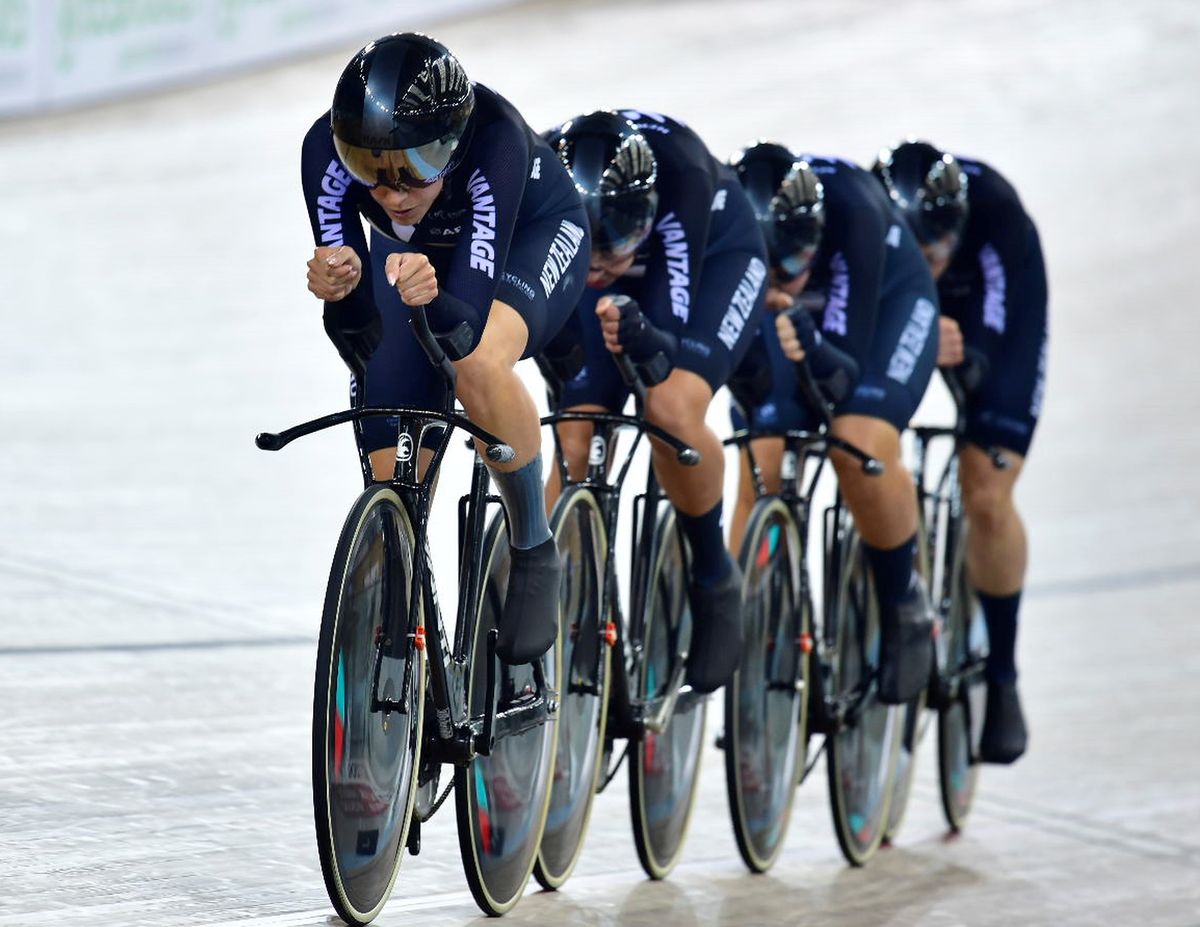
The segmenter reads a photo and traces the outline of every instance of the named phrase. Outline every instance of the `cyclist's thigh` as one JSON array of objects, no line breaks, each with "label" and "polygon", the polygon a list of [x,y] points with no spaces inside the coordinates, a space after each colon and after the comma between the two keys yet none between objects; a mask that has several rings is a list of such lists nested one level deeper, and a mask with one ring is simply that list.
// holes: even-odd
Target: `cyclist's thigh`
[{"label": "cyclist's thigh", "polygon": [[576,202],[572,207],[527,222],[516,230],[503,271],[498,282],[495,299],[512,306],[524,321],[529,333],[523,356],[527,358],[541,353],[563,326],[582,296],[586,282],[590,252],[590,237],[588,221],[582,206]]},{"label": "cyclist's thigh", "polygon": [[587,288],[577,304],[572,324],[576,324],[584,355],[584,365],[575,377],[564,385],[559,405],[563,410],[579,406],[596,406],[615,411],[622,409],[629,393],[609,352],[605,346],[599,321],[595,313],[596,304],[602,296],[612,294],[616,290],[600,290]]},{"label": "cyclist's thigh", "polygon": [[1008,280],[1006,330],[998,346],[989,357],[989,373],[979,391],[968,400],[967,436],[971,443],[1008,449],[1024,457],[1028,452],[1041,410],[1047,365],[1048,336],[1046,276],[1040,248],[1035,237],[1029,260]]},{"label": "cyclist's thigh", "polygon": [[[861,415],[884,419],[901,432],[905,429],[921,400],[935,368],[938,342],[938,303],[935,284],[916,249],[914,258],[906,253],[890,255],[874,334],[863,369],[860,382],[851,396],[837,407],[836,415]],[[913,260],[921,260],[921,265],[913,264]]]},{"label": "cyclist's thigh", "polygon": [[[446,398],[444,380],[431,365],[410,328],[410,309],[404,305],[394,287],[388,284],[384,275],[384,265],[388,254],[415,250],[404,244],[372,231],[369,264],[374,298],[382,316],[383,338],[366,367],[366,404],[374,406],[406,406],[433,410],[443,408]],[[395,445],[397,424],[394,419],[370,418],[361,422],[365,450],[372,451]]]}]

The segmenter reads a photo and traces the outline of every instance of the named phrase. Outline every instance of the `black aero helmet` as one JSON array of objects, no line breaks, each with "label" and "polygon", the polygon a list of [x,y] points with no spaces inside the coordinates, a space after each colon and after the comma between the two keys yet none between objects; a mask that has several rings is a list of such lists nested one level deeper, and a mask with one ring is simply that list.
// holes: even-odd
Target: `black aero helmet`
[{"label": "black aero helmet", "polygon": [[758,142],[744,149],[731,163],[754,210],[767,247],[772,268],[783,277],[793,279],[808,270],[821,243],[825,222],[824,187],[809,164],[796,156],[785,146],[769,142]]},{"label": "black aero helmet", "polygon": [[475,102],[474,91],[461,64],[443,45],[428,37],[413,33],[397,33],[380,38],[364,47],[349,62],[338,81],[331,110],[331,124],[336,152],[348,171],[362,184],[416,187],[430,185],[453,170],[461,160],[468,144]]},{"label": "black aero helmet", "polygon": [[630,121],[611,111],[599,111],[574,118],[549,135],[549,141],[568,170],[581,196],[590,220],[593,250],[616,257],[625,257],[634,253],[651,232],[658,203],[656,159],[648,141]]},{"label": "black aero helmet", "polygon": [[881,150],[872,170],[883,184],[891,200],[904,214],[921,244],[931,244],[949,235],[960,236],[968,215],[968,178],[955,158],[927,142],[910,139]]}]

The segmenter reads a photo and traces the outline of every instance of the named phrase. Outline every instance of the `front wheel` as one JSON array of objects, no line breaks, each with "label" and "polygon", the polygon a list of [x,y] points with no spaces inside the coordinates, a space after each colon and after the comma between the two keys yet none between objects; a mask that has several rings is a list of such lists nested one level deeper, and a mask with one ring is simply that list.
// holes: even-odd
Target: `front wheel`
[{"label": "front wheel", "polygon": [[424,718],[425,652],[418,644],[423,618],[412,589],[415,537],[406,510],[395,492],[383,484],[366,489],[349,514],[337,546],[327,587],[317,659],[313,720],[313,796],[319,858],[329,897],[344,921],[361,926],[376,917],[389,896],[401,862],[414,803]]},{"label": "front wheel", "polygon": [[675,528],[675,513],[669,508],[659,517],[652,540],[647,581],[643,597],[643,653],[633,676],[633,694],[643,702],[646,717],[653,721],[662,718],[663,724],[649,724],[631,752],[629,773],[632,825],[639,861],[650,879],[664,879],[679,860],[696,796],[708,699],[689,690],[679,691],[684,657],[690,645],[692,618],[687,596],[687,567],[683,544]]},{"label": "front wheel", "polygon": [[496,683],[496,705],[487,706],[488,638],[502,611],[508,583],[510,555],[503,515],[498,513],[485,534],[482,555],[482,578],[468,672],[467,693],[471,722],[479,726],[490,709],[495,711],[495,741],[488,756],[478,755],[468,765],[455,767],[455,787],[460,849],[468,884],[481,911],[494,917],[505,913],[519,902],[534,866],[549,806],[558,727],[548,705],[558,699],[561,659],[561,639],[538,661],[543,684],[539,684],[534,665],[509,666],[493,656]]},{"label": "front wheel", "polygon": [[758,501],[751,515],[739,559],[744,578],[743,595],[745,646],[743,658],[733,682],[725,687],[725,755],[726,785],[735,837],[741,857],[752,872],[765,872],[774,864],[783,846],[807,742],[808,672],[812,645],[807,597],[802,594],[800,532],[787,506],[778,498],[768,497]]},{"label": "front wheel", "polygon": [[900,738],[899,711],[879,701],[876,694],[881,642],[881,624],[874,583],[860,537],[850,528],[845,539],[845,552],[831,631],[831,691],[841,723],[839,730],[829,736],[827,758],[829,785],[835,833],[844,856],[853,866],[863,865],[879,847],[887,821]]},{"label": "front wheel", "polygon": [[549,811],[533,875],[545,889],[557,889],[568,879],[581,853],[594,798],[604,767],[603,740],[606,726],[611,647],[609,641],[607,617],[602,610],[607,543],[603,517],[591,491],[571,487],[560,499],[550,521],[564,565],[561,622],[564,677],[558,721],[558,741]]}]

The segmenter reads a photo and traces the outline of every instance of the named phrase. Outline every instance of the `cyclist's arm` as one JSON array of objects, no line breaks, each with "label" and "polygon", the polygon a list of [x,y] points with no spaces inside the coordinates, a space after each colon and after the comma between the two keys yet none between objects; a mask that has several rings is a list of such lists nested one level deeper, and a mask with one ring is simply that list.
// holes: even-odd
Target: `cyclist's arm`
[{"label": "cyclist's arm", "polygon": [[652,248],[644,285],[641,289],[644,313],[659,327],[678,334],[688,329],[700,282],[712,213],[711,209],[715,191],[715,180],[709,172],[700,168],[688,168],[659,179],[660,202],[652,235],[658,237]]},{"label": "cyclist's arm", "polygon": [[877,322],[885,264],[887,257],[889,223],[873,210],[859,209],[853,212],[847,225],[839,234],[829,260],[829,283],[821,329],[834,343],[861,364],[866,364]]},{"label": "cyclist's arm", "polygon": [[507,121],[500,121],[477,131],[471,150],[478,153],[457,169],[463,172],[468,194],[469,213],[443,279],[439,279],[439,295],[430,304],[430,323],[436,333],[448,333],[465,321],[470,329],[470,337],[456,343],[452,351],[462,356],[474,349],[480,339],[506,263],[524,193],[530,162],[530,143],[523,126]]},{"label": "cyclist's arm", "polygon": [[[358,256],[364,268],[368,267],[368,247],[357,204],[366,190],[353,180],[338,159],[334,148],[327,114],[316,121],[304,139],[301,156],[301,176],[303,192],[315,243],[319,247],[351,247]],[[325,303],[325,325],[355,329],[365,327],[377,316],[368,273],[364,270],[355,288],[343,300]]]},{"label": "cyclist's arm", "polygon": [[1008,300],[1009,280],[1026,256],[1029,240],[1029,221],[1019,203],[1015,199],[991,210],[982,219],[987,222],[987,236],[973,258],[978,262],[982,285],[961,312],[957,314],[965,343],[994,358],[1000,349],[1008,323],[1009,304]]}]

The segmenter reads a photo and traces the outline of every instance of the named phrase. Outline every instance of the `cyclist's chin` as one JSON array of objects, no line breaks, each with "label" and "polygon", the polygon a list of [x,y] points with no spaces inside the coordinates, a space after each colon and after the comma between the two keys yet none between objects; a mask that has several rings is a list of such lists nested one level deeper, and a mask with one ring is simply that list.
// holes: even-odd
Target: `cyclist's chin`
[{"label": "cyclist's chin", "polygon": [[607,270],[601,270],[593,269],[589,271],[586,284],[590,288],[605,288],[613,284],[618,279],[620,275]]}]

